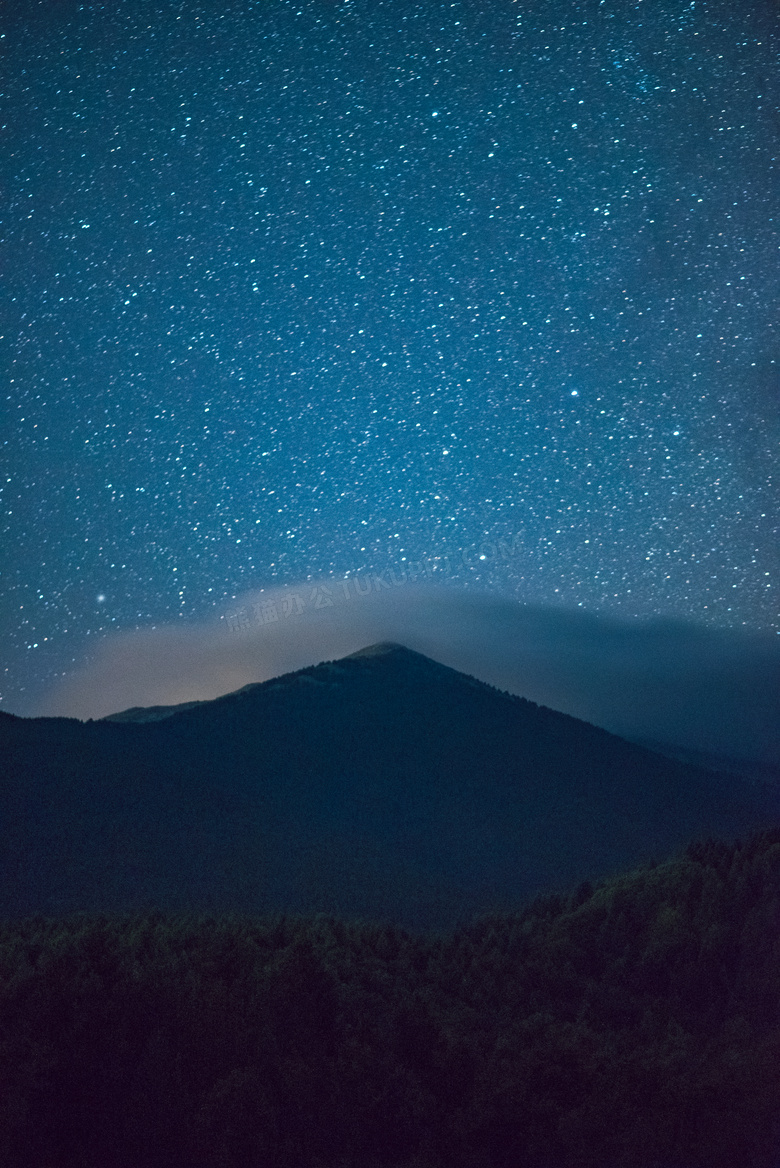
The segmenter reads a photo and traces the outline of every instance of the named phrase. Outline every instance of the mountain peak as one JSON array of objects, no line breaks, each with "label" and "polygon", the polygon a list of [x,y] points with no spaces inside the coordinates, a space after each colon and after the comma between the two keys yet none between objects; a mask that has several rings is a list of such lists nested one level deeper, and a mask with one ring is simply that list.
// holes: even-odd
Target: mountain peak
[{"label": "mountain peak", "polygon": [[345,659],[378,656],[385,655],[399,650],[405,654],[409,654],[414,652],[403,645],[399,643],[391,641],[382,641],[365,647],[353,653],[347,655]]},{"label": "mountain peak", "polygon": [[462,916],[514,907],[529,895],[594,878],[673,851],[698,835],[733,837],[778,821],[780,795],[729,776],[717,776],[651,752],[585,722],[506,694],[404,645],[382,640],[337,661],[326,661],[198,704],[127,711],[96,725],[55,719],[0,718],[0,756],[3,760],[2,812],[10,827],[0,838],[0,867],[14,876],[0,880],[0,917],[69,911],[123,911],[146,903],[177,911],[317,912],[396,921],[415,927],[443,927]]}]

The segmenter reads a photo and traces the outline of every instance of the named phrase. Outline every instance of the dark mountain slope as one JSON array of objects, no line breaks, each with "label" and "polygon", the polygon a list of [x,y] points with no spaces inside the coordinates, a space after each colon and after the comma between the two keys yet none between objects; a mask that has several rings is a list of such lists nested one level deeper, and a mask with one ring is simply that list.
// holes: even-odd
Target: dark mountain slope
[{"label": "dark mountain slope", "polygon": [[699,834],[731,836],[780,820],[774,790],[666,759],[578,720],[506,694],[400,646],[382,645],[197,704],[141,721],[0,718],[2,858],[0,914],[139,907],[311,911],[390,918],[413,925],[444,925],[487,908],[511,907],[533,893],[623,869],[649,856],[662,857]]},{"label": "dark mountain slope", "polygon": [[631,740],[655,753],[700,767],[707,770],[755,780],[760,782],[780,785],[780,766],[752,759],[738,758],[667,742],[637,738]]},{"label": "dark mountain slope", "polygon": [[99,721],[124,722],[147,722],[165,719],[173,714],[205,704],[205,701],[193,701],[170,706],[132,707],[121,712],[104,717]]}]

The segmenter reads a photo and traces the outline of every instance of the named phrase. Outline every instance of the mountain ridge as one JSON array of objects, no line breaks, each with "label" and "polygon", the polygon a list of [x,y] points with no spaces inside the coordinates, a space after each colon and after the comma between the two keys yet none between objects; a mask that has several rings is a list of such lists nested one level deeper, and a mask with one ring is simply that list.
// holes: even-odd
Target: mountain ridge
[{"label": "mountain ridge", "polygon": [[661,858],[700,835],[731,836],[780,821],[776,791],[663,757],[600,728],[496,688],[397,644],[381,642],[340,659],[311,666],[215,698],[128,718],[129,711],[88,723],[72,719],[0,719],[0,814],[7,830],[0,840],[0,914],[141,908],[260,911],[325,912],[425,926],[445,926],[480,912],[516,907],[531,895],[620,871],[652,857]]},{"label": "mountain ridge", "polygon": [[[190,701],[167,706],[131,707],[123,711],[104,716],[96,720],[103,722],[155,721],[181,713],[191,709],[264,689],[267,693],[276,688],[309,678],[318,671],[348,661],[369,661],[373,659],[391,656],[405,660],[406,664],[452,673],[473,683],[509,697],[519,697],[470,675],[438,662],[397,642],[384,641],[375,643],[341,658],[326,660],[258,682],[252,682],[211,699]],[[524,702],[529,699],[518,698]],[[314,677],[315,682],[321,679]]]}]

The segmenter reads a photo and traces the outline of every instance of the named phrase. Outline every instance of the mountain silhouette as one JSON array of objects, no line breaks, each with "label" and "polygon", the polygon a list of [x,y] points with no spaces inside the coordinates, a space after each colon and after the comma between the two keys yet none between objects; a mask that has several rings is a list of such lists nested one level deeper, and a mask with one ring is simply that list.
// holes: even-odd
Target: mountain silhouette
[{"label": "mountain silhouette", "polygon": [[575,718],[510,695],[395,643],[382,642],[342,658],[248,686],[214,700],[121,712],[91,723],[65,718],[23,718],[0,712],[0,916],[137,909],[325,913],[394,921],[414,927],[445,927],[484,911],[517,907],[532,894],[615,873],[646,860],[663,858],[697,836],[731,837],[780,822],[780,801],[775,787],[666,758]]}]

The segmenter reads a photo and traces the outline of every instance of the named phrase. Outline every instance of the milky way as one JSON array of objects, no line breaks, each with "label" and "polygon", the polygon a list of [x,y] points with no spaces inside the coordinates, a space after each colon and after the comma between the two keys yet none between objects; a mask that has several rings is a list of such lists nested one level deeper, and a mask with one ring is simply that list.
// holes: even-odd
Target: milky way
[{"label": "milky way", "polygon": [[464,587],[616,616],[780,629],[776,465],[780,444],[780,346],[778,342],[778,18],[769,5],[718,2],[417,4],[396,0],[155,4],[134,0],[78,5],[24,4],[6,19],[4,225],[9,386],[4,404],[2,542],[3,706],[13,710],[68,669],[106,632],[209,617],[241,592],[392,565],[485,541],[513,540],[519,554],[462,572]]}]

